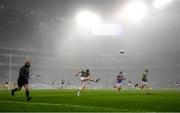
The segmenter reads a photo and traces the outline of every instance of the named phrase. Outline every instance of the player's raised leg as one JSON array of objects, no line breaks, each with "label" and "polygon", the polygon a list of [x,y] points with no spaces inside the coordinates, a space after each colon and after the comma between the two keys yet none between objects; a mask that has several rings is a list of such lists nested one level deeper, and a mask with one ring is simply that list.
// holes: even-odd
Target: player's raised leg
[{"label": "player's raised leg", "polygon": [[19,88],[16,88],[12,90],[11,91],[11,95],[14,96],[15,92],[20,91],[22,87],[17,87]]}]

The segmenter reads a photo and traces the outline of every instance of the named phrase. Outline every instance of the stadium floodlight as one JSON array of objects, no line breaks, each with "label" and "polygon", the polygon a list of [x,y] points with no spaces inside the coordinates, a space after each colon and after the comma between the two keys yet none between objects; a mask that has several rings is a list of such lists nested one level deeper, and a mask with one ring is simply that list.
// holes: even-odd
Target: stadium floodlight
[{"label": "stadium floodlight", "polygon": [[132,1],[125,6],[123,12],[123,16],[124,14],[125,18],[131,21],[137,22],[142,20],[145,16],[148,10],[148,9],[146,5],[143,1],[137,0],[133,1]]},{"label": "stadium floodlight", "polygon": [[174,1],[175,0],[154,0],[153,3],[153,7],[156,8],[161,8]]},{"label": "stadium floodlight", "polygon": [[99,16],[97,16],[99,15],[95,13],[90,11],[85,10],[80,12],[79,12],[76,17],[77,23],[79,26],[86,27],[91,27],[99,23],[100,23],[101,20]]}]

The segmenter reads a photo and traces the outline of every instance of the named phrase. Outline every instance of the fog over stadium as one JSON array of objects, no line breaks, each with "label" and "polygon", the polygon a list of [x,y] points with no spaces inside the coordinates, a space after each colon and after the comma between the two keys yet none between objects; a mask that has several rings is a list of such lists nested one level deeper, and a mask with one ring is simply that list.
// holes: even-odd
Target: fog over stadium
[{"label": "fog over stadium", "polygon": [[[64,80],[74,86],[79,86],[79,80],[74,75],[81,70],[90,69],[92,76],[96,78],[98,77],[102,79],[98,84],[94,84],[91,86],[112,88],[117,74],[121,71],[125,72],[125,77],[135,83],[140,82],[141,76],[145,69],[149,69],[148,82],[151,88],[167,88],[169,81],[173,83],[180,80],[180,23],[179,18],[180,4],[180,0],[0,0],[0,83],[7,81],[12,83],[17,81],[19,68],[23,65],[26,60],[30,59],[32,63],[30,71],[31,75],[41,74],[40,81],[35,80],[31,80],[31,83],[42,83],[51,84],[54,80],[59,83]],[[120,50],[124,50],[124,54],[120,54]]]}]

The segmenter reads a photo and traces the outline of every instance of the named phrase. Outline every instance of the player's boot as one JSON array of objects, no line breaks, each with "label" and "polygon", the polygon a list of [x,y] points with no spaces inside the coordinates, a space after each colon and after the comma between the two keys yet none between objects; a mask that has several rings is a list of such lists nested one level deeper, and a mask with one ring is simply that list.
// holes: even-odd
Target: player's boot
[{"label": "player's boot", "polygon": [[94,81],[95,82],[97,82],[101,79],[99,78]]},{"label": "player's boot", "polygon": [[77,96],[80,96],[80,92],[77,92]]},{"label": "player's boot", "polygon": [[139,84],[135,84],[134,87],[137,87],[138,85]]},{"label": "player's boot", "polygon": [[14,91],[12,89],[11,94],[13,97],[14,95]]},{"label": "player's boot", "polygon": [[33,98],[31,96],[27,98],[27,101],[29,101]]}]

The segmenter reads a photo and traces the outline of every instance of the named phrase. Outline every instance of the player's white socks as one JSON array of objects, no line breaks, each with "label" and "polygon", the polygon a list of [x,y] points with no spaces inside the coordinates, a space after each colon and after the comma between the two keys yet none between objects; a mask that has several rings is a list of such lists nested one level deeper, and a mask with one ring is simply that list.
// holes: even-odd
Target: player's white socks
[{"label": "player's white socks", "polygon": [[80,92],[81,91],[77,92],[77,96],[80,96]]}]

